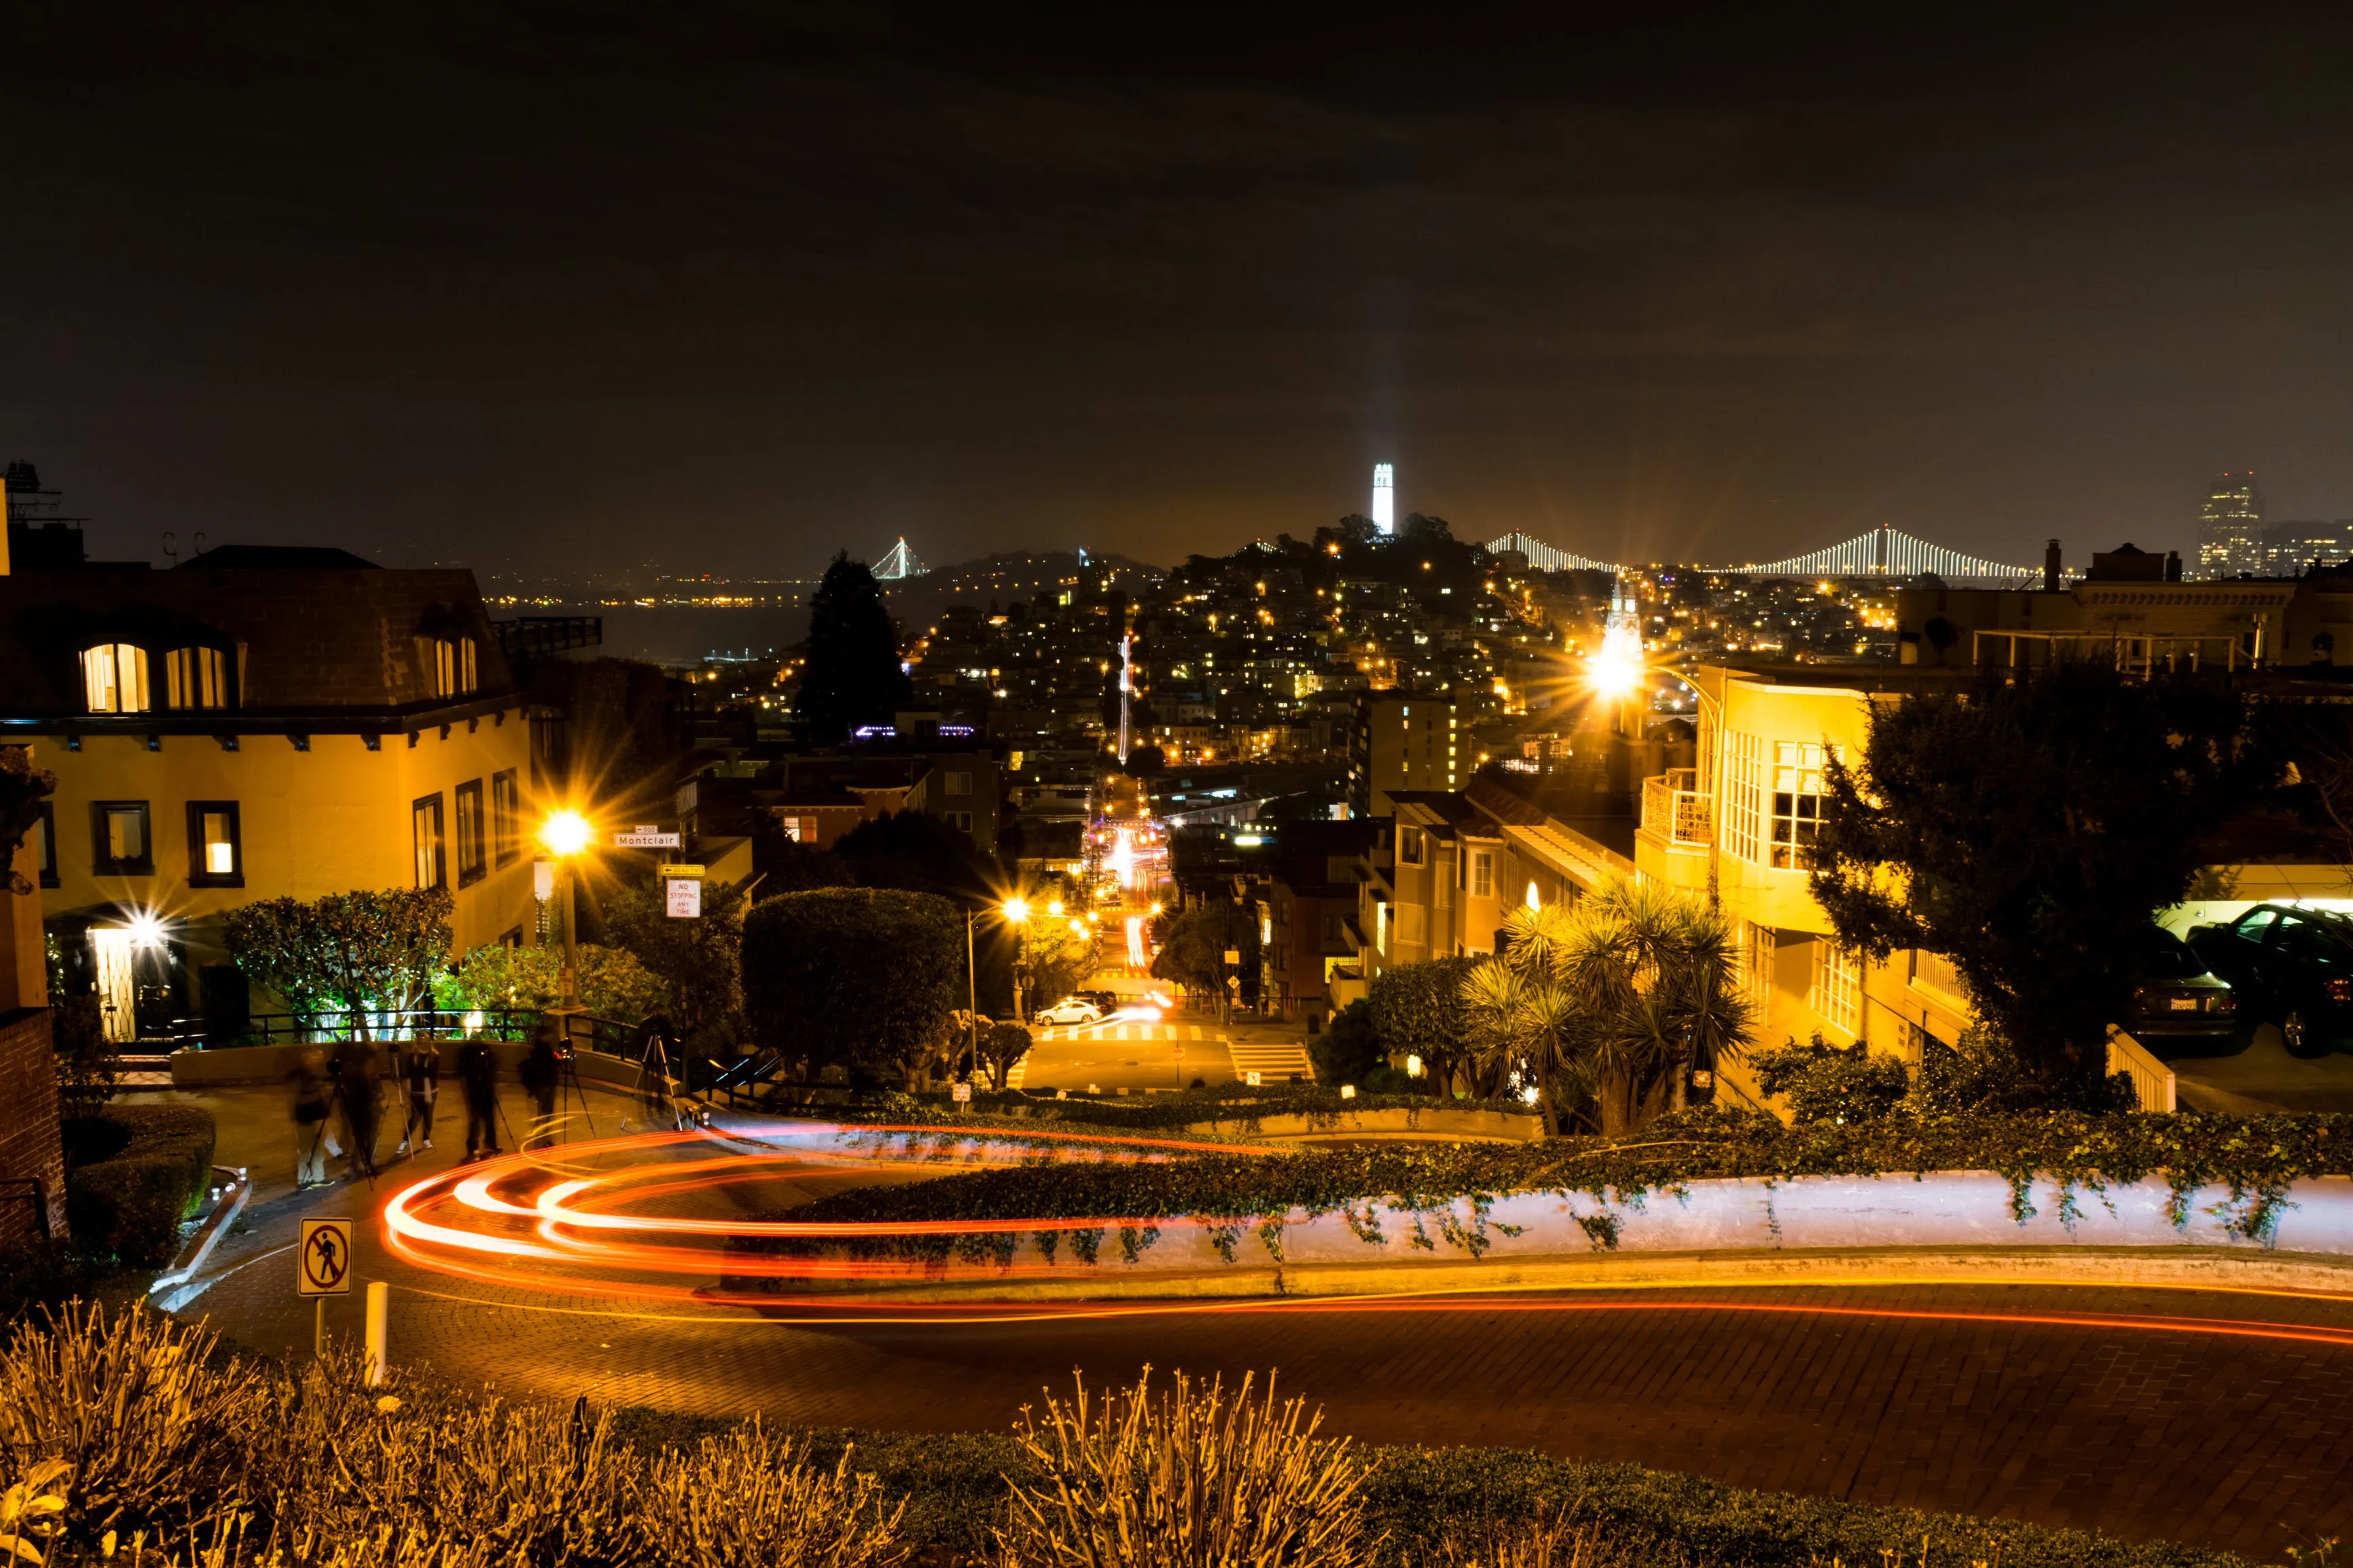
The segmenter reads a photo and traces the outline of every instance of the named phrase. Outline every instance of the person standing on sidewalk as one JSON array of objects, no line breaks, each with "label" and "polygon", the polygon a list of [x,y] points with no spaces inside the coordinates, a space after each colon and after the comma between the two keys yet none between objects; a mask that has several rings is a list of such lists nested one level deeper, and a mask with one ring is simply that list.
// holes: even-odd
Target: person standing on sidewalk
[{"label": "person standing on sidewalk", "polygon": [[332,1109],[325,1074],[326,1060],[323,1051],[310,1048],[300,1052],[288,1076],[297,1155],[296,1189],[326,1183],[326,1157],[342,1152],[334,1147],[326,1123]]},{"label": "person standing on sidewalk", "polygon": [[339,1087],[350,1144],[345,1171],[347,1179],[373,1178],[375,1174],[375,1156],[379,1121],[377,1063],[375,1046],[361,1039],[347,1039],[336,1045],[329,1061],[330,1074]]},{"label": "person standing on sidewalk", "polygon": [[401,1070],[406,1083],[408,1110],[398,1152],[406,1154],[415,1146],[426,1150],[432,1150],[435,1108],[441,1071],[438,1045],[428,1041],[414,1041],[401,1058]]},{"label": "person standing on sidewalk", "polygon": [[523,1086],[533,1100],[534,1124],[525,1138],[525,1148],[555,1142],[556,1099],[562,1073],[562,1058],[558,1049],[558,1036],[554,1025],[543,1021],[519,1071]]},{"label": "person standing on sidewalk", "polygon": [[467,1105],[466,1159],[470,1162],[499,1153],[496,1132],[496,1058],[492,1047],[480,1037],[470,1039],[459,1053],[457,1067]]}]

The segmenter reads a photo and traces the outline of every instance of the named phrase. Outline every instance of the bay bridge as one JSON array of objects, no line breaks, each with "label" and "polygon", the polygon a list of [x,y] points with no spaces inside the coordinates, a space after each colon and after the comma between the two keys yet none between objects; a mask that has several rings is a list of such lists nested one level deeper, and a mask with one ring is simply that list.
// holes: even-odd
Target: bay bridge
[{"label": "bay bridge", "polygon": [[[2012,587],[2041,576],[2041,568],[1998,562],[1953,551],[1885,524],[1837,543],[1780,561],[1736,565],[1694,565],[1694,569],[1770,577],[1906,577],[1931,574],[1949,584],[1988,584]],[[1491,553],[1510,550],[1523,552],[1530,566],[1542,571],[1581,570],[1620,572],[1624,567],[1560,549],[1516,531],[1485,544]]]},{"label": "bay bridge", "polygon": [[912,577],[926,574],[928,571],[914,556],[903,536],[900,536],[892,548],[872,569],[872,574],[880,581],[900,581]]}]

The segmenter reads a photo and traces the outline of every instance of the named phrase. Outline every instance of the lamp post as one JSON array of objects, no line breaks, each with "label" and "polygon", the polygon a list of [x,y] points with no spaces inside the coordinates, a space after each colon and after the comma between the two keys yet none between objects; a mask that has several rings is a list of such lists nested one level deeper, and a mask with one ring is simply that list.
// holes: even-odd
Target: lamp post
[{"label": "lamp post", "polygon": [[1016,929],[1017,949],[1014,968],[1014,1002],[1017,1023],[1025,1023],[1022,994],[1027,968],[1027,932],[1030,909],[1026,900],[1018,897],[1006,900],[1000,907],[1002,917]]},{"label": "lamp post", "polygon": [[539,840],[555,859],[565,951],[561,978],[562,1007],[568,1015],[580,1007],[577,979],[574,862],[594,838],[594,828],[579,812],[567,809],[553,813],[540,828]]}]

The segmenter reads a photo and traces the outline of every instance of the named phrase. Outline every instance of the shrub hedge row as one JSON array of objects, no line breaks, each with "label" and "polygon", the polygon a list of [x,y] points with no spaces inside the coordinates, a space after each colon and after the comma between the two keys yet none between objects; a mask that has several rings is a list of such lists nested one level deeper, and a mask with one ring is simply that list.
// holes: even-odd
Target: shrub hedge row
[{"label": "shrub hedge row", "polygon": [[[2130,1542],[2090,1532],[1747,1489],[1637,1466],[1581,1463],[1517,1448],[1368,1447],[1377,1466],[1366,1494],[1371,1532],[1388,1532],[1388,1562],[1419,1561],[1420,1548],[1452,1532],[1472,1532],[1487,1522],[1542,1516],[1567,1506],[1608,1528],[1620,1549],[1647,1540],[1660,1550],[1630,1555],[1662,1562],[1743,1563],[1757,1568],[1819,1568],[1834,1561],[1872,1564],[1890,1552],[1915,1563],[1926,1538],[1937,1563],[2000,1562],[2007,1568],[2233,1568],[2246,1561],[2231,1553],[2165,1542]],[[792,1436],[810,1437],[812,1460],[828,1467],[854,1444],[854,1468],[878,1476],[887,1495],[906,1497],[905,1540],[949,1553],[979,1552],[1000,1517],[1006,1477],[1031,1481],[1013,1438],[998,1433],[917,1434],[829,1428],[791,1428]],[[648,1454],[720,1433],[732,1423],[634,1407],[616,1412],[615,1437]]]},{"label": "shrub hedge row", "polygon": [[[1047,1150],[1030,1163],[839,1194],[790,1211],[789,1218],[839,1221],[945,1219],[1008,1221],[1005,1232],[961,1237],[886,1238],[861,1244],[871,1250],[919,1258],[1006,1256],[1026,1219],[1059,1217],[1144,1221],[1187,1215],[1230,1221],[1216,1234],[1227,1254],[1243,1229],[1293,1211],[1344,1215],[1368,1242],[1382,1235],[1383,1212],[1406,1219],[1413,1247],[1435,1248],[1430,1230],[1476,1256],[1486,1247],[1485,1207],[1509,1192],[1547,1191],[1626,1204],[1704,1178],[1886,1174],[1987,1169],[2010,1179],[2013,1218],[2032,1217],[2034,1179],[2056,1181],[2063,1214],[2114,1184],[2161,1173],[2171,1188],[2176,1222],[2186,1222],[2192,1191],[2219,1184],[2232,1193],[2232,1228],[2256,1240],[2271,1237],[2293,1180],[2353,1173],[2353,1114],[2241,1117],[2196,1113],[2105,1116],[2054,1112],[1783,1127],[1771,1117],[1709,1110],[1668,1119],[1631,1140],[1559,1139],[1531,1145],[1388,1145],[1267,1155],[1214,1153],[1151,1163],[1061,1160]],[[1148,1227],[1129,1226],[1122,1242],[1131,1251],[1150,1242]],[[1090,1262],[1099,1235],[1080,1231],[1068,1237]],[[1602,1223],[1595,1239],[1606,1247],[1615,1238]]]},{"label": "shrub hedge row", "polygon": [[892,1095],[876,1101],[826,1109],[822,1114],[849,1121],[889,1121],[914,1114],[976,1116],[1010,1125],[1048,1121],[1131,1131],[1166,1131],[1214,1124],[1242,1136],[1269,1117],[1297,1116],[1336,1129],[1343,1116],[1369,1111],[1400,1110],[1422,1114],[1444,1110],[1493,1111],[1535,1118],[1528,1106],[1514,1100],[1442,1100],[1425,1094],[1363,1094],[1345,1099],[1331,1087],[1289,1084],[1260,1087],[1227,1084],[1205,1089],[1134,1096],[1071,1096],[1062,1100],[1023,1090],[992,1090],[976,1086],[969,1110],[959,1111],[948,1093],[933,1091],[912,1095]]},{"label": "shrub hedge row", "polygon": [[68,1171],[67,1205],[69,1227],[82,1251],[141,1268],[168,1266],[176,1251],[180,1221],[197,1212],[211,1181],[216,1133],[212,1114],[199,1107],[116,1105],[95,1120],[102,1125],[84,1134],[86,1142],[101,1137],[121,1146],[114,1152]]}]

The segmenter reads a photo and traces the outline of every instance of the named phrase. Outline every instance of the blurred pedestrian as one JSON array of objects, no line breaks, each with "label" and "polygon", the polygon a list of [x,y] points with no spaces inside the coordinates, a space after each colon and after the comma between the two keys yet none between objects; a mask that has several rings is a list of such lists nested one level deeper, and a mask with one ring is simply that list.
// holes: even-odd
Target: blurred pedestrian
[{"label": "blurred pedestrian", "polygon": [[543,1018],[520,1070],[521,1079],[534,1105],[534,1124],[526,1141],[526,1148],[555,1142],[555,1102],[561,1078],[561,1058],[555,1024]]},{"label": "blurred pedestrian", "polygon": [[477,1037],[470,1039],[458,1054],[457,1068],[467,1106],[466,1157],[469,1162],[499,1153],[495,1122],[497,1059],[491,1044]]},{"label": "blurred pedestrian", "polygon": [[375,1153],[380,1119],[378,1068],[375,1047],[368,1041],[353,1038],[338,1043],[330,1058],[329,1069],[340,1096],[349,1145],[345,1173],[349,1179],[375,1176]]},{"label": "blurred pedestrian", "polygon": [[400,1067],[406,1091],[407,1115],[398,1152],[407,1154],[413,1146],[424,1150],[432,1150],[436,1103],[442,1068],[437,1043],[416,1040],[401,1057]]},{"label": "blurred pedestrian", "polygon": [[333,1144],[327,1126],[332,1104],[324,1051],[313,1048],[298,1052],[288,1076],[296,1151],[296,1190],[326,1183],[326,1156],[342,1152]]}]

